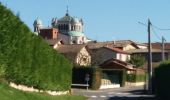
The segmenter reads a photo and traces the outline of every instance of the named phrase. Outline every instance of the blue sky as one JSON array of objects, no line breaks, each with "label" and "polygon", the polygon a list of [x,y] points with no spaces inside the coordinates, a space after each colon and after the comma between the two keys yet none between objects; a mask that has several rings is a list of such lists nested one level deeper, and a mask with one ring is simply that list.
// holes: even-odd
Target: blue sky
[{"label": "blue sky", "polygon": [[[85,35],[90,38],[96,40],[100,41],[123,40],[131,40],[139,42],[147,42],[147,27],[138,23],[139,21],[146,24],[149,17],[152,23],[152,24],[158,27],[163,28],[170,29],[170,0],[69,0],[69,4],[67,0],[0,0],[2,3],[12,10],[16,14],[18,11],[20,14],[20,18],[29,26],[32,31],[33,29],[33,22],[38,16],[42,21],[44,26],[50,25],[52,17],[60,18],[64,16],[66,12],[66,7],[68,3],[69,7],[69,12],[71,16],[75,16],[79,18],[83,18],[85,24],[84,29]],[[164,31],[154,28],[151,30],[152,36],[152,42],[161,42],[159,37],[164,36],[168,43],[170,40],[170,31]]]}]

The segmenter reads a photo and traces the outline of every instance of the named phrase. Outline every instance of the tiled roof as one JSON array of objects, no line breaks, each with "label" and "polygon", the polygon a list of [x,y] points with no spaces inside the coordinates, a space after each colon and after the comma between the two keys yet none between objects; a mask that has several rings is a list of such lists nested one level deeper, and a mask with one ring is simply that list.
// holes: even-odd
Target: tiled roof
[{"label": "tiled roof", "polygon": [[113,41],[101,42],[97,42],[89,43],[86,45],[90,48],[88,49],[97,49],[105,46],[114,47],[124,47],[130,44],[137,48],[138,48],[137,44],[134,42],[130,40],[121,40],[117,41]]},{"label": "tiled roof", "polygon": [[135,70],[133,69],[134,65],[131,64],[117,59],[113,58],[110,59],[104,62],[100,65],[102,69],[122,69]]},{"label": "tiled roof", "polygon": [[51,46],[52,46],[59,42],[60,41],[62,40],[60,39],[45,39],[46,42]]},{"label": "tiled roof", "polygon": [[76,53],[76,54],[81,51],[82,48],[86,46],[87,45],[81,45],[83,44],[79,45],[81,44],[77,44],[75,45],[60,45],[55,49],[60,53],[64,53],[62,54],[67,53]]},{"label": "tiled roof", "polygon": [[[162,44],[160,43],[152,43],[152,48],[157,49],[161,49],[162,48]],[[170,43],[164,43],[164,48],[168,50],[170,50]]]},{"label": "tiled roof", "polygon": [[96,49],[106,46],[110,45],[109,46],[113,47],[114,43],[112,42],[95,42],[91,43],[88,43],[87,45],[89,49]]},{"label": "tiled roof", "polygon": [[56,48],[56,52],[57,51],[62,54],[72,62],[74,63],[76,58],[77,58],[78,53],[80,52],[82,48],[86,47],[86,45],[80,45],[76,44],[78,45],[60,45]]},{"label": "tiled roof", "polygon": [[[128,50],[127,52],[132,53],[148,53],[148,49],[136,49],[132,50]],[[160,49],[152,49],[153,54],[154,53],[158,53],[162,52],[162,50]],[[168,52],[170,51],[166,50],[163,52]]]},{"label": "tiled roof", "polygon": [[117,48],[113,48],[109,47],[105,46],[107,47],[103,47],[105,48],[113,51],[119,53],[128,54],[130,53]]}]

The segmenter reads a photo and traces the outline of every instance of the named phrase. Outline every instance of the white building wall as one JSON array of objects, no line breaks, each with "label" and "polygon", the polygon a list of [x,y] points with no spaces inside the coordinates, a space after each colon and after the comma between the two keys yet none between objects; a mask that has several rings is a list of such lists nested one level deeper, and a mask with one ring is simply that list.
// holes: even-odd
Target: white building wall
[{"label": "white building wall", "polygon": [[116,59],[123,61],[128,61],[126,60],[130,59],[130,55],[126,54],[117,53],[116,55]]},{"label": "white building wall", "polygon": [[135,47],[131,45],[127,45],[127,46],[123,48],[124,51],[136,49]]}]

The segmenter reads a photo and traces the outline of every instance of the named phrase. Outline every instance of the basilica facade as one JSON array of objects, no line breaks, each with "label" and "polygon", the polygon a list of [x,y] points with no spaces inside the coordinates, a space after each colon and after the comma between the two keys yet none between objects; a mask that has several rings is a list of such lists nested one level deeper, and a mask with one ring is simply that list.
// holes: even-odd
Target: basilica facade
[{"label": "basilica facade", "polygon": [[[84,25],[83,20],[76,17],[74,17],[70,16],[68,12],[66,12],[65,16],[61,17],[63,18],[56,19],[58,18],[53,18],[51,22],[51,27],[43,27],[42,21],[38,18],[35,20],[33,24],[34,28],[34,32],[38,33],[38,35],[42,34],[41,31],[42,30],[49,29],[47,30],[52,29],[58,29],[57,37],[55,38],[61,39],[63,44],[84,44],[89,42],[92,41],[88,39],[85,35],[83,29],[84,31]],[[47,35],[51,34],[55,34],[53,33],[48,33],[50,32],[46,33]]]}]

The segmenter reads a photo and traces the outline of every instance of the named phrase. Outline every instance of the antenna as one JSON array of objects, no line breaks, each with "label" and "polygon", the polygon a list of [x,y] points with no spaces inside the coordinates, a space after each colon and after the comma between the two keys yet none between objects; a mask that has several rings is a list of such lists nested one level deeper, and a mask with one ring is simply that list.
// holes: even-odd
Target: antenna
[{"label": "antenna", "polygon": [[68,13],[69,11],[68,6],[67,4],[67,8],[66,12]]},{"label": "antenna", "polygon": [[69,0],[67,0],[67,5],[66,12],[68,15],[69,11]]}]

